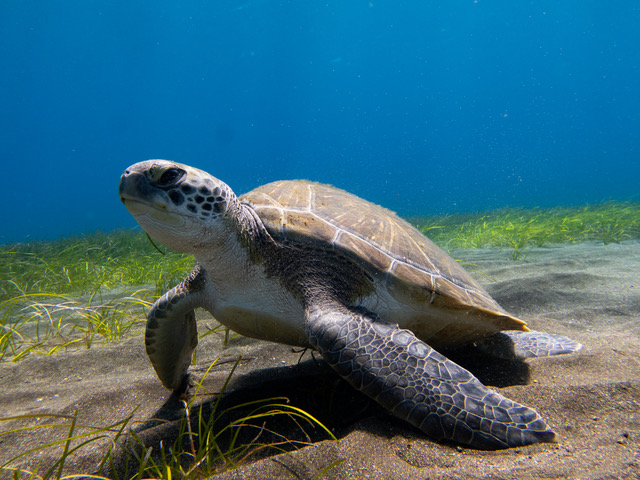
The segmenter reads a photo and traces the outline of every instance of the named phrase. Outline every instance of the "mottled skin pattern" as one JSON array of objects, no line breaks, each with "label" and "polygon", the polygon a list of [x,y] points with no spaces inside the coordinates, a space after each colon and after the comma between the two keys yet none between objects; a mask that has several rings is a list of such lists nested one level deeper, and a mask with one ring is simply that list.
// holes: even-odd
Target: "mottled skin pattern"
[{"label": "mottled skin pattern", "polygon": [[163,385],[176,391],[185,387],[190,359],[197,342],[194,308],[205,308],[220,322],[248,336],[316,349],[341,376],[391,412],[434,438],[467,444],[477,448],[502,448],[552,441],[556,436],[535,411],[510,400],[481,384],[472,374],[437,352],[425,342],[441,345],[464,344],[474,340],[489,353],[506,346],[507,356],[526,357],[571,353],[580,349],[580,344],[561,336],[528,331],[524,322],[508,314],[447,255],[407,223],[388,211],[340,190],[308,182],[274,182],[238,198],[226,184],[202,171],[173,162],[155,160],[134,164],[121,176],[120,198],[149,235],[173,249],[194,254],[198,263],[190,276],[159,299],[148,314],[146,339],[147,353]]}]

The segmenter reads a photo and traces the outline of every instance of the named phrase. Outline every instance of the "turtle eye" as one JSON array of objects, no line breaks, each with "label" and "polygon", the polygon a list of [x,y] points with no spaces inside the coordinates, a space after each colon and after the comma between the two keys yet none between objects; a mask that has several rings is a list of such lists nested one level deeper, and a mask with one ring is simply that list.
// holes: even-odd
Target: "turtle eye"
[{"label": "turtle eye", "polygon": [[159,186],[168,186],[173,185],[186,173],[182,170],[174,167],[175,168],[170,168],[164,171],[155,183]]}]

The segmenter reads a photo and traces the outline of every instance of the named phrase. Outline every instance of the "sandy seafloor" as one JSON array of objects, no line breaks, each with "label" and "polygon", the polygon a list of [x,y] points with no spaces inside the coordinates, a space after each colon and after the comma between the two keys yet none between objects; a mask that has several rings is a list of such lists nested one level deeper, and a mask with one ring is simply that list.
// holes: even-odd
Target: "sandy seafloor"
[{"label": "sandy seafloor", "polygon": [[[237,469],[214,477],[227,479],[264,478],[311,479],[336,462],[321,478],[442,479],[486,478],[501,479],[566,478],[589,479],[640,479],[640,242],[606,245],[591,243],[528,250],[524,260],[512,261],[508,250],[488,249],[451,251],[505,309],[525,319],[532,329],[562,333],[585,344],[580,354],[519,362],[497,361],[470,351],[456,352],[454,358],[506,396],[536,409],[558,434],[559,442],[498,451],[482,451],[435,443],[419,431],[390,416],[337,380],[330,370],[312,361],[308,352],[298,367],[299,354],[288,347],[236,337],[223,349],[221,333],[209,335],[201,341],[195,375],[199,377],[214,358],[221,357],[204,381],[206,392],[218,392],[238,355],[244,354],[229,390],[231,403],[264,396],[282,395],[325,421],[341,439],[337,443],[310,432],[311,446],[245,463]],[[157,380],[144,353],[142,330],[121,343],[61,353],[48,357],[32,355],[16,363],[0,363],[0,410],[3,416],[52,413],[71,414],[77,409],[79,426],[105,426],[129,416],[135,409],[133,428],[147,444],[167,443],[174,429],[170,423],[149,428],[148,420],[171,409],[159,410],[170,397]],[[0,465],[14,456],[64,435],[63,428],[43,428],[0,435]],[[111,441],[105,437],[68,457],[66,473],[91,473]],[[3,433],[23,425],[65,423],[41,416],[0,423]],[[46,463],[63,448],[59,445],[52,450],[41,450],[24,458],[24,466],[34,468],[40,462]],[[214,321],[205,314],[200,313],[200,332]]]}]

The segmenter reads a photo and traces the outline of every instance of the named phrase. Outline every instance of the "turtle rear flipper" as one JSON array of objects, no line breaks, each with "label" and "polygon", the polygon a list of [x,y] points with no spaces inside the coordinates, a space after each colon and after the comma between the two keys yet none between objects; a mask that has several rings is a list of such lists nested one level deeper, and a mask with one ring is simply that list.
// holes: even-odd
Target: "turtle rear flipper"
[{"label": "turtle rear flipper", "polygon": [[582,344],[566,337],[559,335],[535,331],[526,332],[509,330],[500,332],[484,339],[475,342],[475,345],[483,351],[491,355],[499,358],[510,359],[518,358],[523,359],[535,357],[543,357],[575,353],[582,349]]},{"label": "turtle rear flipper", "polygon": [[437,352],[420,340],[411,332],[381,321],[375,314],[334,304],[309,307],[306,317],[306,326],[310,341],[332,367],[351,384],[375,400],[393,414],[407,421],[435,439],[468,444],[475,448],[488,449],[515,447],[534,443],[555,441],[555,434],[534,410],[516,403],[487,388],[469,372]]}]

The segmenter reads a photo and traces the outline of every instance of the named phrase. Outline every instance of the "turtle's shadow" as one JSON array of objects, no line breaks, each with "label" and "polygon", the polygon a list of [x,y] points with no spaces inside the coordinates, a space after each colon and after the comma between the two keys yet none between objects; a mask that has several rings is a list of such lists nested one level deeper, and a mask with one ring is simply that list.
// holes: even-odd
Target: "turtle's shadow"
[{"label": "turtle's shadow", "polygon": [[525,385],[529,383],[530,379],[530,367],[524,360],[517,358],[501,358],[492,356],[478,348],[471,346],[463,348],[441,351],[445,356],[471,372],[485,385],[502,388],[517,385]]},{"label": "turtle's shadow", "polygon": [[[284,415],[274,415],[262,417],[252,422],[242,420],[264,410],[269,405],[280,404],[300,409],[310,414],[325,426],[338,438],[345,436],[364,418],[371,417],[395,424],[398,428],[389,429],[373,427],[375,434],[392,436],[406,429],[407,435],[421,435],[416,429],[394,418],[374,401],[352,387],[321,359],[312,358],[296,365],[255,370],[240,376],[230,384],[226,392],[191,407],[190,414],[192,429],[198,429],[198,422],[207,419],[209,428],[217,434],[218,447],[223,451],[231,446],[258,441],[263,444],[279,443],[276,449],[263,448],[256,456],[263,457],[330,438],[324,429],[310,422]],[[120,443],[116,469],[122,474],[127,467],[136,469],[135,457],[139,457],[141,445],[159,452],[162,445],[173,445],[182,435],[184,452],[190,450],[192,437],[184,434],[184,403],[179,392],[174,394],[147,421],[133,429],[129,439]],[[448,357],[476,375],[483,384],[500,387],[526,383],[529,379],[529,366],[521,360],[506,360],[490,357],[473,347],[445,352]],[[234,422],[240,422],[247,426],[240,428],[226,428]]]}]

